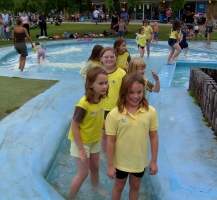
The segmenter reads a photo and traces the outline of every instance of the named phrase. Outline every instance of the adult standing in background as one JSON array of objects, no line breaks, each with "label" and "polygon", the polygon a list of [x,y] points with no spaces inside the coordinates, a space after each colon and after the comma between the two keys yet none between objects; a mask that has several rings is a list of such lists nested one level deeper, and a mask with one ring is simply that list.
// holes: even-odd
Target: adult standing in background
[{"label": "adult standing in background", "polygon": [[95,21],[96,26],[98,23],[99,16],[99,12],[100,8],[96,9],[95,9],[93,13],[93,14]]},{"label": "adult standing in background", "polygon": [[47,38],[47,30],[46,17],[44,13],[43,11],[39,17],[39,24],[41,31],[41,36],[43,36],[43,30],[45,35]]},{"label": "adult standing in background", "polygon": [[25,38],[27,38],[31,44],[33,49],[33,46],[32,40],[29,35],[26,29],[26,28],[23,27],[22,19],[20,18],[19,17],[16,21],[17,26],[15,28],[13,32],[13,33],[12,37],[15,48],[18,54],[20,54],[19,64],[19,68],[21,72],[25,69],[24,68],[26,62],[26,58],[28,55],[27,48],[25,42]]},{"label": "adult standing in background", "polygon": [[30,35],[29,28],[29,20],[28,16],[27,16],[25,11],[24,10],[21,17],[20,17],[22,21],[23,25],[23,27],[27,29],[28,34]]},{"label": "adult standing in background", "polygon": [[170,23],[171,16],[172,14],[172,9],[170,7],[169,5],[169,7],[166,11],[167,23]]},{"label": "adult standing in background", "polygon": [[[4,35],[6,35],[6,33],[5,29],[8,23],[9,24],[10,24],[9,17],[9,15],[6,10],[3,10],[2,17],[4,25]],[[5,37],[5,39],[6,39],[6,38]]]},{"label": "adult standing in background", "polygon": [[116,35],[117,30],[118,32],[119,27],[114,25],[118,24],[119,20],[119,15],[118,17],[117,11],[114,11],[112,15],[111,26],[112,31],[112,35]]},{"label": "adult standing in background", "polygon": [[4,24],[1,14],[0,17],[0,37],[3,41],[4,39],[4,34],[5,36],[4,31]]},{"label": "adult standing in background", "polygon": [[212,14],[208,14],[205,22],[205,31],[207,34],[207,44],[210,44],[211,36],[212,31],[213,33],[214,21]]},{"label": "adult standing in background", "polygon": [[120,19],[121,17],[127,26],[128,24],[129,16],[127,12],[126,13],[125,8],[122,8],[122,11],[120,15]]}]

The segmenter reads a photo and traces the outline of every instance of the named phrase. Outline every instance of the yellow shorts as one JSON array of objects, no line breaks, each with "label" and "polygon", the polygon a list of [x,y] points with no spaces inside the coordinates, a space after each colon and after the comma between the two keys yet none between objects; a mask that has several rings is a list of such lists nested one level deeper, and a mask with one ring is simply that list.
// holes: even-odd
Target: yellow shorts
[{"label": "yellow shorts", "polygon": [[[97,142],[88,144],[83,144],[85,150],[87,155],[87,158],[91,157],[90,156],[90,154],[95,153],[101,152],[100,151],[100,141]],[[70,151],[72,156],[75,157],[80,158],[80,154],[76,144],[74,141],[71,141],[71,146]]]}]

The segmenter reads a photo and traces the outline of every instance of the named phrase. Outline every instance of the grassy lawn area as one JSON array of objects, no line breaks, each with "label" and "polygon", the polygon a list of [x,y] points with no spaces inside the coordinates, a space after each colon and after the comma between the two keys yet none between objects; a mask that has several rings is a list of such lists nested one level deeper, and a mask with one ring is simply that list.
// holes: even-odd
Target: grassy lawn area
[{"label": "grassy lawn area", "polygon": [[44,92],[46,90],[51,87],[59,81],[49,80],[44,80],[26,79],[14,77],[6,77],[0,76],[0,106],[0,120],[1,120],[12,112],[18,109],[25,103],[31,99],[39,94]]}]

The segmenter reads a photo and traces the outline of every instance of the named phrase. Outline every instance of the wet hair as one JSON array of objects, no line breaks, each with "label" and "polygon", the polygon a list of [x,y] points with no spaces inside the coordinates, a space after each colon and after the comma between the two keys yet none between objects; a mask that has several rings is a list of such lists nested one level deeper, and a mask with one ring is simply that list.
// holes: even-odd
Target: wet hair
[{"label": "wet hair", "polygon": [[[114,48],[110,47],[106,47],[101,51],[100,56],[100,58],[102,58],[105,52],[110,51],[112,51],[114,54],[117,60],[118,55],[116,50]],[[117,62],[117,61],[116,60],[116,62]]]},{"label": "wet hair", "polygon": [[95,45],[92,50],[90,57],[89,56],[88,61],[91,60],[96,61],[100,61],[100,54],[104,47],[101,45]]},{"label": "wet hair", "polygon": [[172,30],[174,31],[178,31],[179,30],[181,26],[180,21],[176,20],[175,19],[172,25]]},{"label": "wet hair", "polygon": [[[134,73],[132,74],[127,74],[123,77],[121,86],[119,92],[119,97],[117,103],[118,110],[121,114],[123,112],[125,104],[127,103],[126,98],[126,97],[128,94],[128,92],[133,84],[136,82],[137,82],[143,86],[143,91],[144,93],[145,83],[144,79],[141,75]],[[144,95],[142,95],[142,98],[140,102],[140,107],[144,107],[148,112],[149,107],[148,106],[148,102]]]},{"label": "wet hair", "polygon": [[115,41],[114,45],[114,49],[118,52],[118,49],[124,41],[125,45],[126,43],[126,41],[122,39],[119,39]]},{"label": "wet hair", "polygon": [[[94,92],[92,88],[90,87],[96,80],[98,75],[103,74],[107,76],[108,76],[107,72],[102,68],[97,66],[92,68],[88,71],[86,78],[85,87],[85,92],[86,100],[91,103],[94,103]],[[106,94],[101,96],[100,99],[103,98],[104,98],[108,96],[108,87],[106,93]]]},{"label": "wet hair", "polygon": [[16,21],[16,23],[19,27],[19,25],[23,25],[21,24],[23,23],[21,18],[17,18]]},{"label": "wet hair", "polygon": [[136,57],[138,58],[134,58],[129,62],[128,69],[128,74],[134,73],[138,73],[138,70],[141,68],[146,68],[146,64],[144,60],[142,58]]},{"label": "wet hair", "polygon": [[35,42],[35,45],[40,45],[40,42]]},{"label": "wet hair", "polygon": [[138,31],[139,33],[140,35],[143,29],[144,31],[144,28],[142,27],[138,29],[140,30]]}]

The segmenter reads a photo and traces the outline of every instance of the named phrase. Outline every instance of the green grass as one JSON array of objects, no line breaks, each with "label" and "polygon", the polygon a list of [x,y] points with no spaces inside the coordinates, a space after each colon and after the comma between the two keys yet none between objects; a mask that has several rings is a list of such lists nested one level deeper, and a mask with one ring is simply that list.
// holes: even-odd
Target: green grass
[{"label": "green grass", "polygon": [[[106,23],[108,24],[101,24],[95,25],[94,23],[90,24],[74,23],[63,23],[59,26],[55,26],[48,23],[48,25],[47,32],[49,37],[53,37],[55,35],[62,35],[65,30],[68,33],[79,33],[82,38],[84,33],[91,32],[97,34],[103,33],[104,30],[108,31],[112,31],[110,29],[110,22]],[[170,31],[171,27],[172,26],[163,24],[159,24],[159,40],[163,41],[167,41],[168,39],[168,34]],[[141,25],[137,24],[129,24],[129,26],[130,32],[123,38],[133,39],[135,38],[135,34],[142,25],[142,22]],[[38,28],[36,29],[31,29],[30,31],[31,37],[34,42],[39,41],[45,41],[49,40],[50,42],[50,39],[36,39],[36,35],[40,35],[40,29]],[[13,45],[12,41],[0,41],[0,45],[3,46]],[[212,41],[217,41],[217,32],[213,32],[212,35]],[[105,38],[117,38],[117,36],[110,36],[110,35]],[[66,38],[68,39],[63,38],[61,39],[68,40],[73,40],[69,38]],[[204,31],[201,30],[201,33],[205,32]],[[189,42],[192,40],[188,40]],[[202,41],[202,40],[203,39],[199,40]],[[196,41],[198,40],[193,40]]]},{"label": "green grass", "polygon": [[0,120],[1,120],[9,114],[14,111],[20,108],[23,104],[39,94],[44,92],[46,90],[59,81],[51,80],[44,80],[26,79],[15,77],[6,77],[0,76],[0,106]]}]

